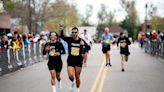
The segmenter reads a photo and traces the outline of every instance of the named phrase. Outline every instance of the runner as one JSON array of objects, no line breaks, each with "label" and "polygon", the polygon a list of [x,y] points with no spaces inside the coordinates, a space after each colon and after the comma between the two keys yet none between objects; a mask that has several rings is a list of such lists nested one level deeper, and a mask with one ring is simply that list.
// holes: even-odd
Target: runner
[{"label": "runner", "polygon": [[125,36],[123,32],[121,32],[120,34],[120,38],[119,36],[117,43],[117,47],[120,43],[120,50],[121,58],[121,62],[122,70],[120,71],[124,72],[125,71],[124,66],[124,62],[126,61],[127,62],[128,61],[128,57],[130,54],[129,50],[128,45],[132,44],[131,43],[127,37]]},{"label": "runner", "polygon": [[[86,67],[87,66],[86,63],[87,63],[88,55],[90,49],[91,50],[91,46],[92,46],[93,42],[92,38],[91,38],[90,34],[88,34],[86,29],[84,29],[84,33],[80,34],[80,38],[82,38],[87,44],[86,46],[84,46],[83,50],[85,50],[83,51],[84,53],[83,53],[84,54],[83,57],[84,57],[84,67]],[[87,46],[87,47],[86,46]],[[85,47],[86,47],[86,48]]]},{"label": "runner", "polygon": [[71,91],[74,91],[75,82],[74,81],[74,76],[76,80],[76,85],[77,89],[76,92],[80,92],[79,88],[80,86],[80,76],[82,68],[83,60],[82,51],[83,47],[85,44],[85,43],[78,35],[79,30],[77,29],[79,28],[76,27],[72,28],[72,37],[64,37],[63,30],[62,28],[61,34],[61,38],[68,43],[68,50],[69,54],[68,56],[67,63],[68,67],[67,67],[69,79],[70,79],[72,83],[71,87]]},{"label": "runner", "polygon": [[58,37],[56,33],[52,32],[49,37],[50,38],[50,42],[47,42],[44,47],[43,54],[44,56],[47,52],[48,53],[49,57],[48,65],[47,63],[51,76],[51,83],[53,90],[53,92],[56,92],[56,88],[55,84],[56,86],[56,81],[55,81],[57,77],[58,83],[58,88],[61,89],[61,80],[60,73],[61,75],[62,65],[61,54],[64,54],[65,52],[63,45],[58,41]]},{"label": "runner", "polygon": [[104,34],[102,34],[102,51],[106,56],[106,65],[104,66],[108,66],[109,64],[110,68],[112,66],[110,62],[110,54],[111,44],[113,43],[113,39],[112,34],[109,34],[109,28],[107,27],[106,26]]}]

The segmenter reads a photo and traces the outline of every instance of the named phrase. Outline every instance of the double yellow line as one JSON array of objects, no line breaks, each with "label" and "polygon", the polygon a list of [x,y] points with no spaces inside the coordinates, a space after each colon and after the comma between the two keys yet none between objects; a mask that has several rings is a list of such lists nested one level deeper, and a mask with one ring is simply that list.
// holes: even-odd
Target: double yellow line
[{"label": "double yellow line", "polygon": [[90,91],[91,92],[102,92],[103,90],[104,82],[106,78],[107,71],[107,67],[103,66],[105,65],[105,60],[101,65],[100,69],[96,78],[96,80],[95,80],[93,85]]}]

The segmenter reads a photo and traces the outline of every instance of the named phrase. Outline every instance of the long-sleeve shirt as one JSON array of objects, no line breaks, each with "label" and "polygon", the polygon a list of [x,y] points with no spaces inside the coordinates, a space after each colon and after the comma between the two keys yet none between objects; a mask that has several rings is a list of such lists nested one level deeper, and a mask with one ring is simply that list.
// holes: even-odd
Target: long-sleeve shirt
[{"label": "long-sleeve shirt", "polygon": [[117,42],[117,47],[120,43],[120,48],[121,52],[120,50],[121,54],[123,52],[124,53],[129,52],[128,44],[129,46],[131,43],[127,37],[122,37],[124,38],[120,37]]},{"label": "long-sleeve shirt", "polygon": [[[43,55],[45,55],[47,52],[49,56],[49,61],[61,61],[61,55],[62,54],[65,54],[65,51],[63,46],[61,42],[57,42],[53,43],[51,42],[47,42],[44,47],[43,51]],[[59,56],[56,56],[52,55],[56,52],[59,52],[60,54]],[[50,46],[50,51],[46,51],[46,47],[49,46]]]}]

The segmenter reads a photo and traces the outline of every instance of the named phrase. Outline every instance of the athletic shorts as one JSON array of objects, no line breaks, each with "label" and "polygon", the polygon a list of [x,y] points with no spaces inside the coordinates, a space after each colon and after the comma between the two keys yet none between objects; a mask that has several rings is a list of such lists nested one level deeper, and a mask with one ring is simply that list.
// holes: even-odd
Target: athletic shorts
[{"label": "athletic shorts", "polygon": [[130,54],[129,50],[127,48],[125,49],[121,48],[120,51],[121,56],[122,55],[129,56]]},{"label": "athletic shorts", "polygon": [[88,51],[91,50],[91,47],[88,45],[87,45],[83,47],[83,52],[82,50],[83,54],[90,52]]},{"label": "athletic shorts", "polygon": [[79,67],[82,67],[83,63],[83,57],[82,56],[74,57],[68,56],[67,63],[68,66],[77,67],[75,66]]},{"label": "athletic shorts", "polygon": [[108,47],[102,47],[102,51],[103,53],[107,53],[107,51],[110,51],[110,45],[106,46]]},{"label": "athletic shorts", "polygon": [[62,68],[62,64],[63,66],[62,61],[49,61],[47,65],[48,65],[49,70],[55,70],[57,72],[61,72]]}]

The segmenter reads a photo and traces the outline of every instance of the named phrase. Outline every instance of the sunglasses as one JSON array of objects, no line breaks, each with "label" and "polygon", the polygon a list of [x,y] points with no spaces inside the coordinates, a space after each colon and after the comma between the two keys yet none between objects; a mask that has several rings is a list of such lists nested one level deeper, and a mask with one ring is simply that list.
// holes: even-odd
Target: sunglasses
[{"label": "sunglasses", "polygon": [[75,33],[79,33],[77,32],[72,32],[72,34]]}]

